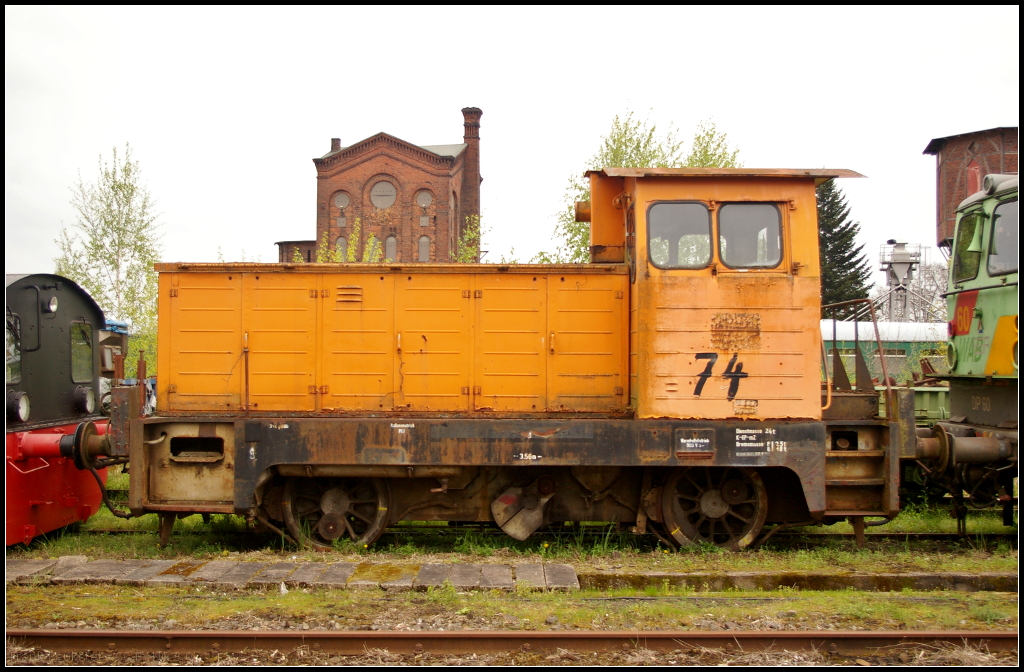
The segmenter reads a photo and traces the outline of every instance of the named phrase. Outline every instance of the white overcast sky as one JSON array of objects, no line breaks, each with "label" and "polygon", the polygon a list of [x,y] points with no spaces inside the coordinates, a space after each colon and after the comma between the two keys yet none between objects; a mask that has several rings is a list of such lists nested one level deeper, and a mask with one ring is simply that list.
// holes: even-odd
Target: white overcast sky
[{"label": "white overcast sky", "polygon": [[710,118],[730,137],[746,167],[852,168],[870,179],[842,181],[873,265],[881,243],[891,237],[935,245],[935,158],[921,153],[931,138],[1002,126],[1019,125],[1019,7],[805,8],[482,8],[46,8],[6,7],[5,14],[5,265],[8,272],[52,272],[59,230],[76,220],[68,201],[79,172],[86,181],[96,178],[98,158],[129,142],[161,215],[165,261],[215,261],[219,246],[228,260],[248,256],[276,262],[275,241],[315,237],[315,172],[311,158],[328,152],[332,136],[349,145],[382,130],[418,145],[462,142],[462,106],[480,106],[484,222],[491,230],[483,245],[492,261],[514,246],[520,260],[546,246],[569,174],[582,170],[615,116],[631,109],[664,127],[672,124],[688,139],[699,121]]}]

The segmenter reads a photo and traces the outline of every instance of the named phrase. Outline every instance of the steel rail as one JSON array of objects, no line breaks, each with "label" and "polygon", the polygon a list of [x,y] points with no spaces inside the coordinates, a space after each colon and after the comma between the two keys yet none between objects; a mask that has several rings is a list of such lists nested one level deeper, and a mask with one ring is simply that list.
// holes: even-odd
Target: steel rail
[{"label": "steel rail", "polygon": [[226,652],[238,653],[248,650],[289,650],[302,646],[344,655],[364,655],[368,649],[385,649],[394,653],[425,653],[449,655],[519,651],[553,651],[557,649],[590,652],[621,652],[625,650],[644,649],[667,652],[701,647],[747,651],[822,650],[843,655],[883,655],[893,647],[942,644],[985,648],[991,652],[1017,652],[1018,633],[1014,631],[577,631],[340,631],[230,631],[213,630],[185,631],[50,629],[7,629],[7,641],[57,652],[182,653]]}]

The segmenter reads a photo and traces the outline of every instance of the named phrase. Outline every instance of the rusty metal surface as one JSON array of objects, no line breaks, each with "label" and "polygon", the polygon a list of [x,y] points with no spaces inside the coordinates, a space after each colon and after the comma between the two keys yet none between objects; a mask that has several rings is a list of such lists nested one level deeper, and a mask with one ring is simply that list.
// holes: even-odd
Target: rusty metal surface
[{"label": "rusty metal surface", "polygon": [[947,644],[958,646],[986,647],[989,652],[1010,652],[1018,650],[1017,631],[745,631],[712,632],[687,630],[675,631],[633,631],[535,632],[513,631],[378,632],[350,631],[162,631],[7,629],[6,636],[24,646],[34,646],[57,652],[94,651],[151,653],[193,653],[215,651],[236,653],[248,650],[287,650],[300,646],[318,647],[322,651],[347,655],[363,655],[370,648],[383,649],[396,653],[466,654],[517,651],[552,651],[558,649],[592,652],[617,652],[644,648],[662,651],[685,650],[696,647],[741,649],[745,651],[785,650],[825,650],[844,655],[884,655],[890,646]]},{"label": "rusty metal surface", "polygon": [[[179,430],[196,436],[199,423],[234,428],[234,469],[226,468],[230,461],[195,466],[169,462],[167,468],[141,446],[154,480],[176,469],[201,471],[213,483],[234,482],[233,502],[240,513],[252,507],[258,483],[275,470],[304,476],[370,476],[357,470],[367,467],[406,470],[409,478],[429,474],[418,470],[428,467],[478,466],[515,468],[500,478],[511,480],[552,469],[739,465],[756,468],[787,468],[798,476],[810,511],[824,511],[825,503],[823,490],[825,429],[821,423],[789,421],[772,422],[578,419],[572,420],[496,420],[485,423],[467,419],[410,418],[254,419],[232,423],[211,423],[209,419],[146,419],[146,437],[167,433],[172,440]],[[154,496],[155,480],[147,482],[147,502],[163,501]],[[205,496],[201,487],[189,499]],[[350,473],[345,471],[346,464],[357,467]],[[443,517],[443,511],[437,510],[431,515]],[[571,516],[577,505],[568,504]],[[473,502],[476,511],[483,500]]]}]

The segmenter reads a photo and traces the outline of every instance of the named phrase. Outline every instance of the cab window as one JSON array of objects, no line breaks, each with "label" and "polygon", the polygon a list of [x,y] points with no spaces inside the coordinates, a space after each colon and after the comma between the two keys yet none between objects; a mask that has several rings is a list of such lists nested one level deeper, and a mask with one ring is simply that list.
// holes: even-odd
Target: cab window
[{"label": "cab window", "polygon": [[6,383],[16,383],[20,381],[21,377],[21,353],[20,330],[20,318],[16,315],[8,314],[6,317],[6,331],[5,340],[6,362]]},{"label": "cab window", "polygon": [[1012,201],[999,204],[994,211],[992,227],[992,232],[988,262],[988,271],[990,275],[997,275],[1010,273],[1018,271],[1018,232],[1019,228],[1018,217],[1018,201]]},{"label": "cab window", "polygon": [[93,381],[93,349],[92,328],[89,324],[79,323],[73,323],[70,330],[72,365],[72,380],[78,384]]},{"label": "cab window", "polygon": [[769,268],[777,266],[781,260],[781,215],[775,204],[763,203],[733,203],[721,206],[719,213],[719,253],[724,265],[735,268]]},{"label": "cab window", "polygon": [[982,248],[981,239],[984,216],[981,210],[962,216],[956,235],[953,268],[953,279],[955,283],[973,279],[977,276],[980,263]]},{"label": "cab window", "polygon": [[653,204],[649,209],[647,218],[648,224],[649,258],[656,267],[667,269],[698,269],[707,267],[711,260],[711,224],[709,209],[703,203],[690,203],[669,202]]}]

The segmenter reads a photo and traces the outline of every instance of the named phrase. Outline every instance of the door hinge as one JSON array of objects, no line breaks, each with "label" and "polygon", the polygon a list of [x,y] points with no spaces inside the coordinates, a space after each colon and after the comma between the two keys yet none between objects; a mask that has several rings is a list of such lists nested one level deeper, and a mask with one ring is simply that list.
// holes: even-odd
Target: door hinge
[{"label": "door hinge", "polygon": [[172,297],[176,297],[178,296],[178,292],[177,288],[170,288],[169,292],[169,296]]},{"label": "door hinge", "polygon": [[614,394],[617,396],[622,396],[624,393],[624,388],[620,386],[616,386],[614,389]]},{"label": "door hinge", "polygon": [[314,395],[318,393],[318,388],[314,385],[310,385],[312,386],[308,386],[308,393],[310,394],[314,394]]},{"label": "door hinge", "polygon": [[177,392],[176,385],[172,383],[173,384],[169,384],[167,390],[168,394],[173,394]]},{"label": "door hinge", "polygon": [[310,290],[309,291],[309,297],[314,299],[318,297],[319,293],[316,289],[312,289]]},{"label": "door hinge", "polygon": [[617,290],[616,292],[615,290],[615,298],[618,299],[622,299],[623,297],[623,293],[621,290]]},{"label": "door hinge", "polygon": [[462,293],[462,298],[471,298],[471,294],[470,290],[463,290]]},{"label": "door hinge", "polygon": [[483,294],[483,290],[479,289],[478,289],[474,291],[474,298],[482,298]]},{"label": "door hinge", "polygon": [[461,388],[461,394],[465,395],[469,395],[469,388],[468,386],[464,386],[462,387]]},{"label": "door hinge", "polygon": [[329,290],[327,289],[322,289],[320,294],[321,298],[328,298],[330,294]]},{"label": "door hinge", "polygon": [[482,390],[481,386],[474,386],[473,391],[474,395],[480,395],[482,394]]},{"label": "door hinge", "polygon": [[325,385],[321,386],[319,390],[320,394],[325,395],[329,393],[329,386]]}]

